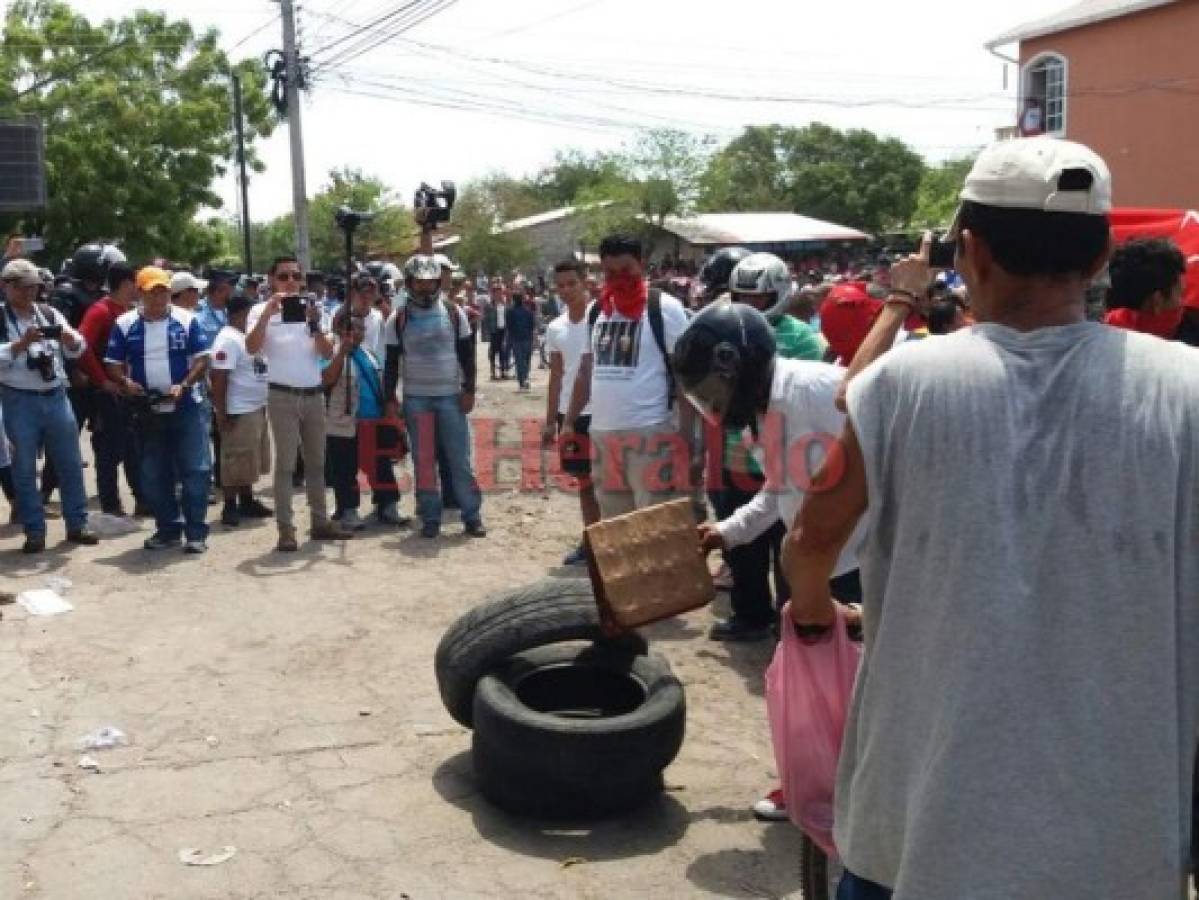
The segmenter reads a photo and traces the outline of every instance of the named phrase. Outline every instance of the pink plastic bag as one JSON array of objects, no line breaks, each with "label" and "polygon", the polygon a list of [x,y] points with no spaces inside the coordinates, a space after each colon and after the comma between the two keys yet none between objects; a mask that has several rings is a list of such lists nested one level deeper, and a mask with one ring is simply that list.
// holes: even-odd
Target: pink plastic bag
[{"label": "pink plastic bag", "polygon": [[787,809],[792,821],[829,855],[837,852],[832,838],[834,786],[847,715],[861,654],[861,646],[848,638],[843,607],[837,603],[837,620],[830,636],[816,643],[805,644],[794,631],[788,603],[782,613],[782,639],[766,672],[766,699],[774,753]]}]

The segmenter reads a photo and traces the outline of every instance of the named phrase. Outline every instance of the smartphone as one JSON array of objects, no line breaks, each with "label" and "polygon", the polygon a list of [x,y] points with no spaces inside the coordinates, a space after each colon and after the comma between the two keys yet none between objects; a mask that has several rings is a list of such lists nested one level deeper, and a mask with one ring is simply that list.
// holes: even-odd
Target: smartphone
[{"label": "smartphone", "polygon": [[290,295],[282,298],[282,322],[286,324],[301,324],[306,322],[306,299],[300,295]]},{"label": "smartphone", "polygon": [[41,326],[39,329],[43,337],[50,340],[57,340],[61,339],[63,329],[61,325],[51,325]]},{"label": "smartphone", "polygon": [[930,267],[934,269],[952,269],[955,263],[956,247],[956,241],[947,240],[944,233],[933,233],[930,247],[929,262]]}]

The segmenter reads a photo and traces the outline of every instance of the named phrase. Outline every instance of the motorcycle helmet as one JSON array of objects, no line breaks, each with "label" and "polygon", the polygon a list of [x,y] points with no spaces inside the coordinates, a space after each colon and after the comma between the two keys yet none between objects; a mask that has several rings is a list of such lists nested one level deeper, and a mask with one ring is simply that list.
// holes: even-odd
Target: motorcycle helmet
[{"label": "motorcycle helmet", "polygon": [[92,242],[78,247],[70,260],[70,275],[77,280],[85,281],[104,282],[108,267],[114,263],[127,261],[125,256],[115,245]]},{"label": "motorcycle helmet", "polygon": [[742,259],[733,270],[728,287],[734,301],[739,301],[742,294],[766,295],[770,297],[764,305],[752,304],[762,312],[770,323],[777,322],[787,310],[794,287],[791,276],[785,263],[775,255],[767,253],[754,253]]},{"label": "motorcycle helmet", "polygon": [[751,255],[749,250],[741,247],[727,247],[719,250],[706,261],[699,274],[699,279],[703,286],[703,295],[709,300],[713,300],[728,289],[729,280],[734,269],[740,261]]},{"label": "motorcycle helmet", "polygon": [[[404,266],[404,281],[410,300],[417,305],[424,307],[431,306],[440,288],[441,269],[434,257],[425,255],[413,255]],[[423,289],[417,290],[417,282],[424,282]]]},{"label": "motorcycle helmet", "polygon": [[773,377],[776,346],[773,330],[763,315],[751,306],[721,300],[710,304],[697,313],[679,339],[672,357],[674,373],[686,397],[709,424],[735,429],[756,428],[757,415],[764,411]]}]

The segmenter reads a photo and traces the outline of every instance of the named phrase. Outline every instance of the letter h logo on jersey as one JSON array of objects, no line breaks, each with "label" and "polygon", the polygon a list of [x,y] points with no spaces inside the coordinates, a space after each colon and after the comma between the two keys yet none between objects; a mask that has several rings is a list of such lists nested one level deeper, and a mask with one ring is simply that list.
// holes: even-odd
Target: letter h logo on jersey
[{"label": "letter h logo on jersey", "polygon": [[169,349],[174,351],[187,350],[187,336],[186,331],[181,328],[173,328],[169,330]]}]

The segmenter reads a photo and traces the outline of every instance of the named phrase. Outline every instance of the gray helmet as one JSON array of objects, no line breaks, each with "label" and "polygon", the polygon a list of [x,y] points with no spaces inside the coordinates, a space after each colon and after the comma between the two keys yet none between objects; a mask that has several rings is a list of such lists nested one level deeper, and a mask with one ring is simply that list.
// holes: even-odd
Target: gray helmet
[{"label": "gray helmet", "polygon": [[770,322],[777,322],[788,309],[793,289],[793,282],[786,264],[778,257],[769,253],[752,253],[737,263],[730,276],[728,288],[735,301],[740,293],[773,295],[773,299],[762,311]]},{"label": "gray helmet", "polygon": [[403,272],[406,283],[415,280],[441,280],[441,268],[435,257],[424,255],[414,255],[405,264]]}]

